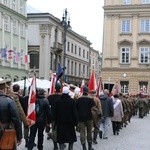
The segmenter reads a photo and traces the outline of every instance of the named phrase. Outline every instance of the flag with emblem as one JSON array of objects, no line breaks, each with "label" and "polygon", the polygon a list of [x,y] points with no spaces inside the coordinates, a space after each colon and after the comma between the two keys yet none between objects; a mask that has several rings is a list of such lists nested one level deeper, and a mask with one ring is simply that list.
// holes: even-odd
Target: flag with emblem
[{"label": "flag with emblem", "polygon": [[35,124],[36,120],[36,113],[35,109],[36,95],[36,79],[35,74],[32,79],[31,85],[30,88],[29,97],[28,102],[27,117],[27,118],[29,125],[30,126],[34,124]]}]

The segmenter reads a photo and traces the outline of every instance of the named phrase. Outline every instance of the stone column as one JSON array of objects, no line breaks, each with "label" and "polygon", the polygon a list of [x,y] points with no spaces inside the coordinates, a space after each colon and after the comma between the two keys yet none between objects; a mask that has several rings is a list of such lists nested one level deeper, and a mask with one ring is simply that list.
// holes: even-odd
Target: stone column
[{"label": "stone column", "polygon": [[49,74],[50,70],[50,43],[51,31],[52,25],[50,24],[41,24],[40,26],[39,24],[40,36],[40,45],[39,60],[39,78],[49,79],[50,78]]}]

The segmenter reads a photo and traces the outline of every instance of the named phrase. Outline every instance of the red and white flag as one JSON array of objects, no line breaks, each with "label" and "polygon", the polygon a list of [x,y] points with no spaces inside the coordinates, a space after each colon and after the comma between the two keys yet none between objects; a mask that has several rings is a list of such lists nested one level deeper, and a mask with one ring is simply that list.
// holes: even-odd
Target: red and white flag
[{"label": "red and white flag", "polygon": [[85,85],[85,82],[83,78],[80,88],[79,96],[80,94],[80,97],[83,93],[83,89]]},{"label": "red and white flag", "polygon": [[89,90],[90,91],[98,89],[97,88],[96,80],[95,76],[95,72],[93,68],[90,78],[88,86]]},{"label": "red and white flag", "polygon": [[102,77],[99,78],[99,83],[98,84],[96,96],[99,97],[100,94],[103,93],[105,93],[103,91],[105,90],[103,88]]},{"label": "red and white flag", "polygon": [[29,95],[28,104],[27,114],[27,118],[29,125],[30,126],[34,124],[35,124],[36,120],[36,113],[35,109],[36,95],[36,79],[35,75],[34,75],[31,83]]},{"label": "red and white flag", "polygon": [[55,88],[56,78],[56,74],[54,72],[52,75],[50,88],[49,91],[49,95],[55,93]]},{"label": "red and white flag", "polygon": [[25,55],[24,57],[24,61],[25,63],[29,63],[30,62],[30,58],[29,55]]}]

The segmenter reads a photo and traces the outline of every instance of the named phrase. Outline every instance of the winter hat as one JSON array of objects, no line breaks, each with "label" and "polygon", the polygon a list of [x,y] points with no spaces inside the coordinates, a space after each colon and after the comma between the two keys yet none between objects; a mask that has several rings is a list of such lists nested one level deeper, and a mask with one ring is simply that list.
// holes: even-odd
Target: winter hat
[{"label": "winter hat", "polygon": [[89,91],[88,87],[86,86],[84,86],[83,89],[83,93],[88,93]]},{"label": "winter hat", "polygon": [[64,86],[62,92],[64,94],[68,94],[69,92],[69,87],[68,86]]},{"label": "winter hat", "polygon": [[60,91],[61,90],[61,86],[62,87],[60,82],[56,82],[55,87],[56,91]]}]

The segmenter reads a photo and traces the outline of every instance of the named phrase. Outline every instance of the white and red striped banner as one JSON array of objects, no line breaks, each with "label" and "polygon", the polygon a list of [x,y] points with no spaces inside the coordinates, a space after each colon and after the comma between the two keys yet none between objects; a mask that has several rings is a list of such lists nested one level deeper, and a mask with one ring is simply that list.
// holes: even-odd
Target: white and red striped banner
[{"label": "white and red striped banner", "polygon": [[36,79],[35,75],[34,75],[31,83],[29,95],[28,104],[27,114],[27,118],[29,125],[30,126],[34,124],[35,124],[36,120],[36,113],[35,109],[36,95]]}]

